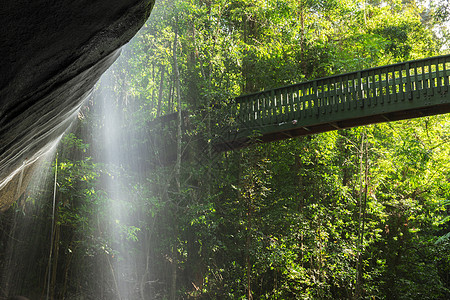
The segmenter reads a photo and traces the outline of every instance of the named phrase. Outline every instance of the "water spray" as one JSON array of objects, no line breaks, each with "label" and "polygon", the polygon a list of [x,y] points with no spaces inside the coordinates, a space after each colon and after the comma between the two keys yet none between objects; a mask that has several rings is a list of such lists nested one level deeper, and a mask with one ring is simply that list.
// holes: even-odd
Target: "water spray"
[{"label": "water spray", "polygon": [[55,221],[56,199],[56,194],[57,180],[58,158],[58,153],[56,153],[55,164],[55,171],[54,184],[53,197],[52,216],[51,237],[50,248],[48,265],[48,269],[47,290],[47,294],[46,299],[49,300],[50,294],[51,269],[52,261],[53,248],[54,238],[54,225]]}]

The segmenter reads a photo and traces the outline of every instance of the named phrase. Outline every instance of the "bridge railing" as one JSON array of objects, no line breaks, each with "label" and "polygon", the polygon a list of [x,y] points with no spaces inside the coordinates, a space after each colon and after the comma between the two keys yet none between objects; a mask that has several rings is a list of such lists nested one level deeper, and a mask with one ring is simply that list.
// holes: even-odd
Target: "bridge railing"
[{"label": "bridge railing", "polygon": [[378,106],[388,107],[392,104],[410,101],[423,101],[424,107],[428,98],[423,96],[432,96],[436,93],[446,93],[449,87],[450,67],[450,55],[446,55],[368,69],[314,80],[238,97],[234,101],[231,111],[231,117],[235,119],[235,125],[237,130],[249,132],[252,128],[256,129],[275,124],[281,124],[291,122],[300,122],[304,119],[313,118],[317,119],[330,114],[338,114],[342,111],[368,109]]}]

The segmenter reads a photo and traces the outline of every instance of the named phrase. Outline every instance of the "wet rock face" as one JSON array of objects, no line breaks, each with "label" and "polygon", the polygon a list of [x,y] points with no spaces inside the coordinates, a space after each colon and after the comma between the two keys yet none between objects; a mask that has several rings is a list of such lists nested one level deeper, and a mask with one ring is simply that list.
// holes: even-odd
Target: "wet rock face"
[{"label": "wet rock face", "polygon": [[0,9],[0,51],[1,55],[0,72],[0,189],[4,187],[14,174],[19,174],[21,168],[29,164],[66,130],[80,105],[102,73],[106,70],[119,54],[118,49],[132,38],[148,17],[155,0],[3,0]]}]

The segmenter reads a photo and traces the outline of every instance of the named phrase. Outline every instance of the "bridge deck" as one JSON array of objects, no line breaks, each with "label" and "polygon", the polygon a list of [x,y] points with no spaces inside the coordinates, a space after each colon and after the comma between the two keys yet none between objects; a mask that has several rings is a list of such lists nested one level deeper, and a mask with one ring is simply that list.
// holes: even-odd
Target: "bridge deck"
[{"label": "bridge deck", "polygon": [[450,55],[446,55],[363,70],[319,79],[238,97],[226,108],[229,112],[229,125],[216,128],[217,137],[213,142],[215,148],[220,151],[232,150],[247,145],[250,141],[249,137],[256,134],[261,142],[267,142],[305,135],[375,123],[405,119],[450,112],[449,79],[450,75]]}]

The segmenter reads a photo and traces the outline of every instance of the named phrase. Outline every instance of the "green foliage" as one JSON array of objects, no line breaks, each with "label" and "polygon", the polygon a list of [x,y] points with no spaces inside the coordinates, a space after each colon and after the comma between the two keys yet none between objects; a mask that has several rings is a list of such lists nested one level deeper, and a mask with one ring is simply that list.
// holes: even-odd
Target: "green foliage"
[{"label": "green foliage", "polygon": [[[250,291],[254,299],[327,299],[372,298],[438,299],[448,296],[450,284],[445,274],[449,269],[448,242],[448,218],[445,204],[449,197],[448,172],[448,117],[435,117],[418,120],[376,125],[253,147],[219,156],[206,151],[193,140],[200,134],[210,140],[213,127],[234,126],[226,114],[228,99],[240,94],[339,73],[437,54],[445,41],[436,38],[431,28],[440,23],[437,11],[434,26],[424,21],[421,7],[410,1],[237,1],[163,1],[158,3],[150,20],[125,51],[131,57],[121,61],[115,73],[114,94],[124,102],[118,109],[132,113],[123,121],[124,132],[139,130],[134,142],[120,144],[126,151],[140,157],[139,177],[134,173],[132,164],[120,167],[114,176],[128,176],[133,185],[119,187],[131,196],[119,206],[136,216],[135,222],[125,224],[120,219],[110,226],[119,227],[120,237],[110,237],[115,255],[121,255],[113,240],[117,238],[137,253],[144,254],[155,272],[152,276],[142,270],[138,271],[139,280],[161,280],[165,285],[157,291],[168,295],[173,274],[167,271],[174,266],[181,277],[176,284],[181,295],[209,299],[243,299]],[[191,129],[183,143],[192,159],[183,163],[181,191],[177,189],[171,167],[158,167],[138,149],[146,148],[153,139],[140,134],[154,117],[180,110],[190,110]],[[176,107],[175,77],[172,73],[175,54],[180,71],[182,107]],[[179,36],[178,53],[173,53],[175,30]],[[151,236],[152,249],[145,246]]]},{"label": "green foliage", "polygon": [[[175,284],[179,299],[246,299],[249,293],[256,299],[443,299],[450,296],[450,229],[449,210],[450,188],[450,121],[448,115],[368,126],[266,144],[258,144],[242,150],[218,154],[209,150],[213,129],[237,125],[227,114],[229,100],[238,95],[334,74],[437,54],[447,43],[444,30],[442,39],[433,31],[443,26],[447,7],[443,4],[425,10],[414,1],[230,0],[161,1],[157,2],[149,21],[124,50],[123,54],[85,108],[85,119],[76,132],[64,136],[55,168],[57,172],[57,224],[61,233],[58,243],[62,253],[59,257],[59,283],[85,294],[86,298],[119,299],[115,285],[119,280],[130,289],[129,299],[168,299]],[[172,164],[176,139],[169,125],[164,127],[156,116],[169,115],[180,110],[187,111],[184,126],[182,171],[178,179]],[[100,109],[102,102],[110,104],[110,113],[118,116],[113,138],[101,140],[86,133],[86,127],[99,131],[110,129]],[[175,54],[180,70],[181,92],[177,95],[174,68]],[[111,161],[99,152],[119,154]],[[178,36],[177,53],[173,51],[176,31]],[[61,288],[61,299],[71,293]],[[182,98],[181,108],[176,104],[178,95]]]}]

